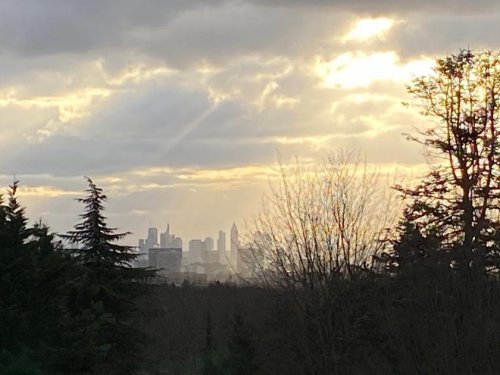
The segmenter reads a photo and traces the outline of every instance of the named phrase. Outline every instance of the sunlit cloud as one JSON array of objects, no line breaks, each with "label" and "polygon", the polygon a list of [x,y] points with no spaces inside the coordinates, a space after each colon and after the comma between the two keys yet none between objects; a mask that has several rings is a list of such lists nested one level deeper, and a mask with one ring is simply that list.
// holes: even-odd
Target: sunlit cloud
[{"label": "sunlit cloud", "polygon": [[89,114],[90,107],[97,101],[104,99],[110,95],[110,91],[102,88],[87,88],[60,96],[46,97],[42,96],[36,97],[22,97],[18,96],[14,89],[0,97],[0,107],[15,106],[28,110],[39,108],[57,108],[59,112],[59,121],[66,123],[80,118]]},{"label": "sunlit cloud", "polygon": [[311,149],[318,150],[327,146],[329,141],[335,137],[332,135],[319,135],[315,136],[298,136],[294,137],[290,136],[278,137],[270,137],[262,142],[269,143],[280,145],[300,145],[310,147]]},{"label": "sunlit cloud", "polygon": [[264,109],[273,108],[283,108],[292,109],[301,101],[298,98],[278,93],[279,85],[276,81],[272,81],[266,85],[260,96],[253,102],[254,107],[256,108],[258,112],[262,112]]},{"label": "sunlit cloud", "polygon": [[55,197],[66,196],[76,196],[80,195],[80,192],[75,190],[65,190],[57,187],[49,186],[21,186],[18,190],[18,194],[22,199],[22,197],[31,196],[51,198]]},{"label": "sunlit cloud", "polygon": [[155,78],[167,76],[175,74],[176,70],[163,66],[150,66],[144,63],[137,63],[128,65],[118,72],[114,74],[109,74],[104,67],[102,61],[98,61],[97,65],[105,79],[105,83],[111,86],[122,86],[128,82],[138,83]]},{"label": "sunlit cloud", "polygon": [[331,60],[326,61],[321,58],[317,59],[314,69],[316,73],[321,79],[324,86],[331,88],[338,87],[344,89],[349,89],[361,87],[366,87],[375,82],[391,81],[396,82],[407,82],[415,76],[423,75],[430,72],[434,62],[432,59],[423,58],[405,63],[401,63],[400,59],[394,51],[385,52],[367,53],[356,51],[358,52],[347,52]]},{"label": "sunlit cloud", "polygon": [[241,182],[248,179],[257,180],[266,180],[274,174],[269,165],[250,165],[246,166],[231,168],[193,170],[189,173],[181,174],[177,177],[182,180],[201,182],[220,182],[225,184],[230,181]]},{"label": "sunlit cloud", "polygon": [[391,30],[394,25],[395,21],[393,19],[382,17],[378,18],[369,18],[359,19],[351,30],[343,36],[341,37],[341,41],[345,43],[351,41],[357,41],[364,42],[375,39],[381,39]]},{"label": "sunlit cloud", "polygon": [[125,187],[127,191],[139,191],[188,186],[195,187],[211,185],[213,186],[220,185],[228,186],[232,183],[238,184],[242,183],[246,185],[249,181],[266,180],[274,173],[270,164],[252,164],[243,166],[220,168],[188,168],[152,167],[133,170],[112,177],[104,176],[98,181],[110,187],[120,190]]}]

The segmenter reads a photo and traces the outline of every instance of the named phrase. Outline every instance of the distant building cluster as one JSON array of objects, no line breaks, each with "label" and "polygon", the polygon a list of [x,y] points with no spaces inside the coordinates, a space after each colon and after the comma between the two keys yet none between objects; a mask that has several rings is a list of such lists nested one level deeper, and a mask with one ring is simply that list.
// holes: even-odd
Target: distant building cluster
[{"label": "distant building cluster", "polygon": [[187,251],[183,251],[183,240],[170,233],[170,225],[167,225],[166,231],[158,234],[158,229],[153,227],[148,229],[147,238],[139,240],[138,245],[140,256],[136,262],[136,266],[143,267],[147,266],[159,270],[160,275],[175,279],[220,280],[225,280],[236,274],[242,274],[246,268],[243,263],[241,254],[244,250],[241,246],[237,227],[235,223],[231,226],[229,249],[226,245],[226,233],[220,229],[216,243],[210,236],[204,239],[193,239],[189,241]]}]

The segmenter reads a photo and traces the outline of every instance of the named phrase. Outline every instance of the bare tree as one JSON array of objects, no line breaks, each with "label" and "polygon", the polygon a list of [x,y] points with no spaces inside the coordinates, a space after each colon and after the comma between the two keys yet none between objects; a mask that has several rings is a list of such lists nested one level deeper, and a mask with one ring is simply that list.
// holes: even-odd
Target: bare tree
[{"label": "bare tree", "polygon": [[371,167],[356,153],[343,151],[331,154],[319,164],[302,164],[298,161],[290,166],[280,162],[278,171],[279,179],[271,182],[271,192],[264,198],[263,207],[251,224],[252,240],[246,252],[246,263],[254,266],[253,272],[266,284],[283,291],[288,303],[288,311],[294,318],[294,326],[286,338],[300,359],[300,372],[305,374],[328,373],[335,369],[344,349],[337,345],[347,325],[336,319],[336,293],[340,291],[341,281],[353,279],[371,270],[373,256],[381,252],[387,243],[388,230],[397,220],[399,203],[392,200],[394,194],[377,168]]},{"label": "bare tree", "polygon": [[326,288],[334,280],[340,278],[351,278],[361,271],[371,268],[373,256],[379,253],[385,244],[384,240],[388,233],[386,229],[392,227],[397,217],[398,205],[391,197],[390,191],[384,185],[384,180],[378,170],[370,166],[356,153],[344,151],[330,154],[321,164],[310,165],[302,164],[298,161],[290,166],[279,162],[279,180],[271,185],[271,192],[264,199],[262,210],[253,220],[251,246],[247,254],[247,263],[254,264],[255,269],[266,282],[294,288]]}]

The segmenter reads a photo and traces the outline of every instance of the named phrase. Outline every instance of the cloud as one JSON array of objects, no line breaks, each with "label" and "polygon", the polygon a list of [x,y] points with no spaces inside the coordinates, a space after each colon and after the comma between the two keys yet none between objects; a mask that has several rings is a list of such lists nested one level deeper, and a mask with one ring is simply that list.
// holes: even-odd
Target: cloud
[{"label": "cloud", "polygon": [[246,0],[252,3],[271,7],[276,6],[298,7],[312,10],[316,9],[325,10],[339,10],[353,12],[362,12],[366,14],[395,13],[418,11],[425,13],[441,12],[446,13],[474,13],[485,14],[499,7],[498,1],[492,0],[483,0],[472,2],[465,0],[443,0],[439,1],[425,0],[420,1],[406,0],[396,2],[388,0],[375,1],[367,0],[263,0]]},{"label": "cloud", "polygon": [[278,151],[286,158],[298,155],[309,161],[320,159],[324,153],[341,148],[361,149],[371,161],[389,166],[399,163],[415,167],[422,162],[418,148],[405,141],[403,134],[427,121],[401,106],[400,101],[408,99],[404,86],[413,74],[422,73],[435,56],[455,51],[461,47],[498,48],[499,21],[497,0],[460,1],[276,0],[122,0],[118,6],[115,0],[23,1],[6,0],[0,3],[0,104],[0,182],[7,184],[15,174],[25,185],[21,191],[32,215],[45,217],[64,230],[80,208],[70,198],[86,187],[81,175],[91,175],[111,193],[109,214],[117,226],[137,232],[145,231],[149,220],[158,225],[175,221],[186,236],[227,227],[256,207],[268,173],[265,169],[274,162]]},{"label": "cloud", "polygon": [[375,39],[382,39],[390,30],[393,26],[395,22],[393,19],[389,18],[381,17],[376,18],[363,18],[358,20],[354,26],[348,33],[341,37],[342,42],[357,41],[366,42]]},{"label": "cloud", "polygon": [[318,59],[315,69],[316,73],[322,78],[326,87],[337,87],[345,88],[368,87],[372,82],[379,81],[383,81],[410,82],[413,76],[418,76],[429,74],[434,64],[431,59],[414,60],[405,64],[400,63],[399,58],[395,52],[391,51],[389,52],[381,52],[370,54],[366,54],[362,52],[357,52],[353,53],[349,52],[343,54],[330,61],[322,61]]},{"label": "cloud", "polygon": [[446,15],[428,14],[411,18],[397,25],[397,32],[388,34],[387,43],[393,46],[403,58],[410,58],[423,53],[434,56],[438,56],[456,52],[461,48],[484,49],[498,49],[499,45],[498,36],[500,32],[500,14],[496,11],[491,13],[481,14]]}]

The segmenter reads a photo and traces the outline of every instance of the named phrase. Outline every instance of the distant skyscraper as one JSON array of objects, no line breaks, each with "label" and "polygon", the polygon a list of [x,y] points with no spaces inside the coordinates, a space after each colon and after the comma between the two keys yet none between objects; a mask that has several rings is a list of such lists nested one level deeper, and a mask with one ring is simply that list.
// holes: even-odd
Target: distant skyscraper
[{"label": "distant skyscraper", "polygon": [[160,247],[163,248],[182,248],[182,240],[180,237],[176,237],[174,234],[170,234],[170,228],[168,223],[167,226],[166,232],[160,234]]},{"label": "distant skyscraper", "polygon": [[226,236],[225,232],[219,230],[219,234],[217,242],[217,250],[219,253],[219,260],[221,264],[225,264],[226,262]]},{"label": "distant skyscraper", "polygon": [[204,242],[205,242],[205,250],[209,251],[213,250],[214,246],[214,242],[213,238],[209,237],[207,237]]},{"label": "distant skyscraper", "polygon": [[239,238],[237,226],[234,222],[231,229],[231,255],[235,254],[239,245]]},{"label": "distant skyscraper", "polygon": [[158,229],[153,227],[148,229],[148,236],[146,240],[146,246],[148,249],[151,248],[158,246]]},{"label": "distant skyscraper", "polygon": [[194,239],[189,241],[189,255],[194,261],[198,262],[202,262],[204,259],[204,255],[206,250],[205,247],[205,242],[201,240],[197,239]]},{"label": "distant skyscraper", "polygon": [[133,267],[147,267],[148,265],[148,250],[145,245],[145,240],[143,239],[139,239],[138,244],[138,252],[139,256],[135,259]]},{"label": "distant skyscraper", "polygon": [[231,249],[230,247],[231,253],[230,252],[231,258],[231,264],[235,272],[238,268],[238,258],[239,238],[237,226],[234,222],[231,229]]},{"label": "distant skyscraper", "polygon": [[151,248],[148,250],[149,260],[149,266],[156,269],[160,269],[160,272],[173,273],[180,272],[182,259],[182,249],[178,248]]},{"label": "distant skyscraper", "polygon": [[148,251],[147,250],[145,244],[145,240],[143,239],[139,239],[138,244],[139,251],[140,253],[144,253]]}]

